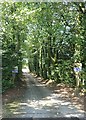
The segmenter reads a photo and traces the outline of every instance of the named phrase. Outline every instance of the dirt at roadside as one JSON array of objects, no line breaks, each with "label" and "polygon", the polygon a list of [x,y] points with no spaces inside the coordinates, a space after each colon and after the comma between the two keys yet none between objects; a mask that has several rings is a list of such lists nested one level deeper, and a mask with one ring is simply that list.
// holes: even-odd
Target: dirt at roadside
[{"label": "dirt at roadside", "polygon": [[24,93],[26,91],[27,87],[26,83],[24,79],[25,76],[23,76],[23,81],[21,81],[19,85],[19,82],[15,87],[11,88],[10,88],[3,93],[2,96],[2,104],[4,104],[14,101],[16,99],[21,98],[21,97]]}]

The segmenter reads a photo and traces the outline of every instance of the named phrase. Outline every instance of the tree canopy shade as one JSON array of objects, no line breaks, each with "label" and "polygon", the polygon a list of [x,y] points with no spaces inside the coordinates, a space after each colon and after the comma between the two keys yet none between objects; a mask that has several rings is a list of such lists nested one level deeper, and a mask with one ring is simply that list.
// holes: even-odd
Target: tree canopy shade
[{"label": "tree canopy shade", "polygon": [[[78,3],[74,2],[70,3],[64,3],[60,2],[56,3],[49,2],[51,3],[40,2],[36,3],[22,2],[16,2],[12,3],[4,2],[5,3],[1,3],[2,7],[2,21],[1,19],[2,27],[2,48],[3,52],[2,57],[3,62],[2,66],[3,70],[3,77],[2,81],[4,87],[12,86],[13,82],[12,70],[16,67],[18,68],[18,81],[22,74],[22,66],[24,58],[28,58],[28,64],[30,71],[44,78],[45,79],[51,79],[58,83],[63,83],[78,87],[80,86],[85,87],[86,83],[86,73],[85,75],[86,69],[86,40],[85,42],[86,34],[86,3],[84,2]],[[82,66],[81,71],[79,72],[74,72],[74,67],[81,67]]]}]

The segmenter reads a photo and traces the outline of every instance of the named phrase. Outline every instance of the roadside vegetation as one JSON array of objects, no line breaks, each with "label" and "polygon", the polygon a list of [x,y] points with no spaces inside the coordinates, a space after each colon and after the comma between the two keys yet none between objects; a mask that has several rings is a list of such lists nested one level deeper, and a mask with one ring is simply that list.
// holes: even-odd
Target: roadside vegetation
[{"label": "roadside vegetation", "polygon": [[2,90],[3,92],[7,90],[9,88],[15,86],[17,81],[19,86],[21,84],[22,74],[22,69],[25,65],[29,67],[30,72],[36,74],[36,75],[41,77],[45,80],[51,80],[55,82],[55,84],[57,84],[62,83],[71,87],[80,89],[81,91],[85,91],[86,89],[86,3],[84,2],[78,2],[64,3],[60,2],[56,3],[45,3],[37,2],[39,3],[19,2],[2,2],[4,3],[0,3],[1,5],[1,22],[2,30],[1,34],[2,44]]}]

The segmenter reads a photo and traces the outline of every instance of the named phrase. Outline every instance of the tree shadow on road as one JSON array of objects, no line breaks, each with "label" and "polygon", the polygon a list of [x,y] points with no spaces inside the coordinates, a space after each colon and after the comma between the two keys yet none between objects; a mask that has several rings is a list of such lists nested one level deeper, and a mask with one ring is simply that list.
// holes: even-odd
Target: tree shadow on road
[{"label": "tree shadow on road", "polygon": [[12,101],[9,102],[3,105],[3,117],[12,118],[31,118],[29,117],[36,118],[48,118],[65,117],[84,117],[84,112],[79,110],[73,105],[71,104],[72,103],[66,100],[62,100],[61,95],[59,94],[54,93],[53,91],[47,88],[42,84],[38,83],[36,79],[34,79],[34,77],[30,75],[26,74],[26,78],[25,78],[27,83],[27,87],[22,93],[22,94]]}]

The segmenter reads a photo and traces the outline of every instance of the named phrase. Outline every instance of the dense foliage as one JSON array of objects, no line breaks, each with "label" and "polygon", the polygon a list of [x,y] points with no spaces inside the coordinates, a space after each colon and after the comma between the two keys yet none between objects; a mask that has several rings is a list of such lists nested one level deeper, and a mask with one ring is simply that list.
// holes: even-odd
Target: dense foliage
[{"label": "dense foliage", "polygon": [[[14,84],[13,80],[12,71],[17,65],[18,69],[18,81],[22,73],[22,66],[24,58],[28,58],[28,64],[30,71],[44,78],[45,79],[51,79],[58,83],[63,83],[68,84],[72,86],[77,86],[77,87],[81,86],[82,88],[85,87],[86,83],[86,74],[85,76],[86,68],[86,40],[85,42],[86,36],[86,3],[82,2],[82,3],[51,3],[27,3],[21,3],[23,2],[15,3],[8,3],[4,2],[3,4],[2,2],[2,48],[3,52],[2,57],[3,62],[2,66],[3,70],[3,77],[2,81],[4,87],[12,86],[12,84]],[[79,72],[74,72],[74,67],[78,67],[78,69],[81,64],[83,69]]]}]

